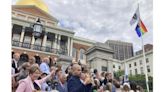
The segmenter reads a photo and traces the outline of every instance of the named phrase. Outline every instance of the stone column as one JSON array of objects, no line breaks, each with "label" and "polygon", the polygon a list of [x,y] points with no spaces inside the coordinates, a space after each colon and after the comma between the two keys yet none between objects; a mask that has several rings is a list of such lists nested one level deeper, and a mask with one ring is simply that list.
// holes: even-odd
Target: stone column
[{"label": "stone column", "polygon": [[45,51],[47,39],[47,32],[45,32],[43,39],[42,46],[42,50]]},{"label": "stone column", "polygon": [[55,48],[56,49],[57,49],[57,45],[58,45],[57,41],[58,39],[58,35],[56,33],[55,38],[55,46],[54,44]]},{"label": "stone column", "polygon": [[107,66],[108,72],[113,74],[113,64],[111,60],[108,60],[107,62]]},{"label": "stone column", "polygon": [[72,38],[68,37],[67,45],[67,49],[68,57],[70,54],[70,39]]},{"label": "stone column", "polygon": [[62,35],[58,34],[58,42],[57,49],[60,50],[60,44],[61,36]]},{"label": "stone column", "polygon": [[35,41],[35,38],[33,34],[32,36],[31,47],[31,49],[33,49]]},{"label": "stone column", "polygon": [[13,44],[13,28],[14,24],[12,22],[11,27],[11,36],[12,46]]},{"label": "stone column", "polygon": [[76,62],[78,62],[80,58],[79,59],[80,51],[81,50],[77,49],[76,58]]},{"label": "stone column", "polygon": [[92,69],[97,69],[99,73],[100,72],[102,71],[101,67],[102,68],[101,60],[102,61],[100,58],[96,58],[94,62],[95,62],[94,68]]},{"label": "stone column", "polygon": [[25,32],[25,27],[23,27],[22,30],[20,38],[20,41],[19,46],[21,47],[23,43],[23,40]]},{"label": "stone column", "polygon": [[59,53],[58,52],[57,48],[58,44],[58,34],[55,34],[55,46],[54,44],[55,48],[55,54]]},{"label": "stone column", "polygon": [[55,36],[53,43],[53,48],[55,54],[56,48],[56,33]]},{"label": "stone column", "polygon": [[70,56],[72,56],[73,44],[73,39],[74,38],[70,37],[70,49],[69,53],[70,51]]}]

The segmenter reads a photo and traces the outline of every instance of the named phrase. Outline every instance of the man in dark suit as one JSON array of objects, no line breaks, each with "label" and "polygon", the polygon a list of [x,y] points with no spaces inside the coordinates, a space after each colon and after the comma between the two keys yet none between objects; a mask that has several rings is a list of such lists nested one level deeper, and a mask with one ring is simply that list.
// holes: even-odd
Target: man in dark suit
[{"label": "man in dark suit", "polygon": [[13,56],[12,62],[12,66],[15,70],[15,74],[16,73],[20,72],[18,70],[19,65],[18,64],[18,63],[20,56],[20,54],[19,53],[15,53]]},{"label": "man in dark suit", "polygon": [[77,64],[75,64],[72,66],[72,70],[73,74],[69,80],[68,81],[68,86],[67,84],[68,88],[68,92],[91,92],[91,87],[92,83],[91,85],[91,80],[88,76],[84,79],[83,83],[80,79],[81,73],[81,66]]}]

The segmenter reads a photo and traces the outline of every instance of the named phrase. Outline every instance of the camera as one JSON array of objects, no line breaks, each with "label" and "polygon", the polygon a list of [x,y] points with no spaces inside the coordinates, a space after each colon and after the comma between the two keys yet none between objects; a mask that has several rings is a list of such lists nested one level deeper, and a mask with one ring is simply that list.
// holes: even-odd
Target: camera
[{"label": "camera", "polygon": [[49,80],[51,81],[47,81],[48,87],[47,89],[46,87],[46,91],[49,91],[56,90],[55,92],[59,92],[57,91],[56,88],[58,84],[58,81],[56,80]]}]

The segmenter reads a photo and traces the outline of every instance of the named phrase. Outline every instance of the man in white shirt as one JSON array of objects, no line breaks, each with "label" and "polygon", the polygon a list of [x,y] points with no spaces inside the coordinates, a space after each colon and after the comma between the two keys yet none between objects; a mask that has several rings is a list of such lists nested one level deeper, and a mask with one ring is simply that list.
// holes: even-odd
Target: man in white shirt
[{"label": "man in white shirt", "polygon": [[40,69],[42,73],[46,73],[49,74],[50,72],[50,68],[48,64],[49,64],[49,58],[47,57],[45,57],[40,65]]}]

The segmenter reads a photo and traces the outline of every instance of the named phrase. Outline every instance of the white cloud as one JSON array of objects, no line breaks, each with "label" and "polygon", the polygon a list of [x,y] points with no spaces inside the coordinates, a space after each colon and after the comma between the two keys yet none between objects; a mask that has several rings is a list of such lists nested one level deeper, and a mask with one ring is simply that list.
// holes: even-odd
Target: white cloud
[{"label": "white cloud", "polygon": [[[138,1],[134,0],[44,0],[47,4],[50,10],[50,13],[60,21],[62,21],[63,26],[67,28],[69,28],[75,31],[75,35],[78,36],[101,42],[105,42],[107,39],[120,40],[129,42],[133,43],[135,51],[141,48],[141,43],[140,38],[138,38],[136,33],[135,32],[135,26],[130,26],[129,22],[135,11],[138,5]],[[139,1],[140,9],[140,13],[142,20],[147,28],[149,32],[144,35],[144,43],[153,43],[153,22],[153,0],[141,0]],[[11,0],[14,1],[16,0]]]},{"label": "white cloud", "polygon": [[12,4],[14,5],[17,1],[18,0],[12,0]]}]

